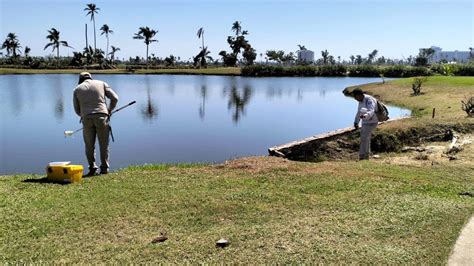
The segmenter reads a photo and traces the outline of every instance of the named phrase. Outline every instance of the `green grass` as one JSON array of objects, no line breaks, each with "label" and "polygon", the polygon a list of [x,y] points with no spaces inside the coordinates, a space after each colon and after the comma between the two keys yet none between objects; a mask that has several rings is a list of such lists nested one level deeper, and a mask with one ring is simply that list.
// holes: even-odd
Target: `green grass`
[{"label": "green grass", "polygon": [[[461,227],[474,211],[474,198],[458,196],[458,192],[474,190],[474,179],[464,168],[425,168],[389,166],[373,162],[355,163],[324,163],[318,164],[290,162],[274,158],[251,158],[220,165],[193,165],[132,167],[104,176],[88,179],[79,184],[65,185],[21,182],[27,179],[41,177],[24,175],[0,177],[0,258],[1,262],[122,263],[168,262],[235,263],[379,263],[384,264],[412,263],[435,264],[445,261]],[[225,249],[218,249],[213,244],[221,237],[230,239],[231,245]],[[166,231],[170,239],[161,244],[151,244],[151,239]]]},{"label": "green grass", "polygon": [[[349,90],[355,87],[359,87],[370,94],[379,96],[384,102],[395,105],[411,109],[415,118],[413,119],[402,121],[384,126],[390,129],[404,127],[410,127],[431,126],[435,124],[444,124],[449,125],[457,123],[472,124],[474,123],[473,119],[468,117],[465,112],[461,109],[461,101],[468,97],[474,96],[474,77],[457,77],[433,76],[428,78],[427,82],[422,85],[422,95],[418,96],[411,96],[412,91],[411,86],[414,78],[408,78],[390,81],[384,84],[378,83],[373,83],[361,86],[356,86],[349,88]],[[432,113],[434,107],[436,110],[435,119],[432,119]]]},{"label": "green grass", "polygon": [[94,74],[161,74],[186,74],[209,75],[240,75],[240,68],[236,67],[222,67],[220,68],[194,69],[139,69],[133,72],[128,71],[125,69],[94,70],[68,69],[27,69],[5,68],[0,68],[0,75],[13,74],[78,74],[83,71],[88,71]]}]

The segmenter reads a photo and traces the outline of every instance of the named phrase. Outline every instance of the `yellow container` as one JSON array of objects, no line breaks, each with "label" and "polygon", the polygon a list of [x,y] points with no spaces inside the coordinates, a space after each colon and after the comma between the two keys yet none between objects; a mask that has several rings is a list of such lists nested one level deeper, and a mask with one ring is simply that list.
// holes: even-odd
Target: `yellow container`
[{"label": "yellow container", "polygon": [[72,165],[66,164],[68,165],[49,165],[46,167],[47,177],[48,181],[61,182],[69,183],[80,182],[82,179],[83,169],[83,165]]}]

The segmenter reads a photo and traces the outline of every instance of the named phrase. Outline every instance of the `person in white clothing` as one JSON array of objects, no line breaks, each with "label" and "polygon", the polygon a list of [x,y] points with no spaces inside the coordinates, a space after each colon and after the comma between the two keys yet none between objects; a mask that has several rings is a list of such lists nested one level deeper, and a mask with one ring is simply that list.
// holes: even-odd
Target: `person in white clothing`
[{"label": "person in white clothing", "polygon": [[354,122],[354,127],[358,130],[360,121],[362,120],[362,126],[360,135],[360,139],[359,160],[368,160],[370,155],[370,142],[372,133],[378,125],[378,119],[376,114],[377,110],[377,100],[373,97],[364,93],[361,89],[357,88],[352,91],[353,96],[359,103],[357,111]]}]

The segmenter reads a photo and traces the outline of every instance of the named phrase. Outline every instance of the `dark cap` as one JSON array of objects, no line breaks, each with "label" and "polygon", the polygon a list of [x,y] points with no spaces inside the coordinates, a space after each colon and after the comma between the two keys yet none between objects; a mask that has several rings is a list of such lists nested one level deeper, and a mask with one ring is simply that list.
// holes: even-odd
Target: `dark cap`
[{"label": "dark cap", "polygon": [[92,79],[92,77],[90,73],[88,72],[81,72],[79,76],[79,80],[78,84],[79,84],[86,80],[87,79]]},{"label": "dark cap", "polygon": [[354,96],[359,95],[363,95],[364,93],[360,88],[356,88],[350,93]]}]

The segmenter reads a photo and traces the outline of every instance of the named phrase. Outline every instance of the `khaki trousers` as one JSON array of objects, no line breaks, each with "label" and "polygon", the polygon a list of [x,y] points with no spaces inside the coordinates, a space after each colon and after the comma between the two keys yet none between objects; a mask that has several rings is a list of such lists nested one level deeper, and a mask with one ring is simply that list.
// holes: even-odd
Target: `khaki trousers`
[{"label": "khaki trousers", "polygon": [[83,125],[83,135],[85,146],[85,151],[89,166],[89,170],[98,169],[96,164],[95,151],[95,146],[96,138],[98,138],[100,150],[101,166],[100,165],[101,171],[109,171],[109,127],[108,116],[104,114],[95,114],[86,116],[82,121]]},{"label": "khaki trousers", "polygon": [[359,159],[362,160],[368,160],[370,155],[371,137],[371,136],[373,132],[377,126],[377,122],[372,124],[362,124],[360,135],[360,142]]}]

